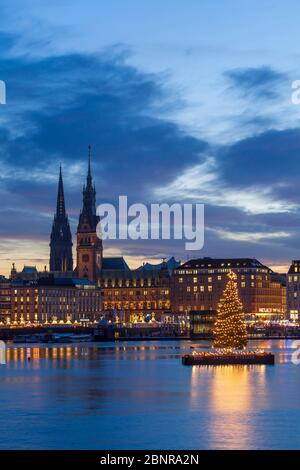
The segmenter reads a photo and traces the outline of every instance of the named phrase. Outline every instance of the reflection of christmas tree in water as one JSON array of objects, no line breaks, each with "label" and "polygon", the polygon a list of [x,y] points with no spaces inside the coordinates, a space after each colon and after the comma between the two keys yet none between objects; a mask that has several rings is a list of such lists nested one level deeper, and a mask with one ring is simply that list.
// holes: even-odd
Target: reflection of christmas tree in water
[{"label": "reflection of christmas tree in water", "polygon": [[217,319],[214,326],[213,335],[213,346],[216,348],[228,348],[243,349],[247,343],[247,332],[244,320],[243,306],[239,299],[236,280],[237,277],[235,273],[229,271],[228,276],[229,279],[218,306]]}]

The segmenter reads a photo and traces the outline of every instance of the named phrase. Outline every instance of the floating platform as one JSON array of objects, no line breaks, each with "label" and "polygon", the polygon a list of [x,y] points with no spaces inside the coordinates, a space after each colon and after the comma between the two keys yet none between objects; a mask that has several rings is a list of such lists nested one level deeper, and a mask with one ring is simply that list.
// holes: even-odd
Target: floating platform
[{"label": "floating platform", "polygon": [[242,352],[216,353],[218,352],[206,353],[208,352],[189,354],[182,356],[182,364],[185,365],[274,365],[275,361],[275,357],[273,353],[259,352],[246,352],[240,351]]}]

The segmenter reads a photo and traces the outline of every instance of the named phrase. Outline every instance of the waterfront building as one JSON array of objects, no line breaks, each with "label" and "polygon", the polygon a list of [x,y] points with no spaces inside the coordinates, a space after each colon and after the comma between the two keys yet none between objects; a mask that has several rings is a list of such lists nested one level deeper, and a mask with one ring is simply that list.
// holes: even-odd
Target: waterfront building
[{"label": "waterfront building", "polygon": [[38,323],[39,319],[39,305],[38,301],[39,299],[38,292],[39,292],[38,288],[37,281],[27,281],[18,279],[11,282],[11,323],[16,325],[17,324],[32,323],[30,324]]},{"label": "waterfront building", "polygon": [[5,324],[10,324],[11,314],[11,296],[10,281],[3,276],[0,276],[0,324],[4,323]]},{"label": "waterfront building", "polygon": [[262,264],[258,260],[249,258],[221,259],[215,259],[207,257],[188,261],[175,270],[172,277],[172,295],[171,302],[173,311],[178,314],[188,314],[192,311],[207,312],[215,313],[227,280],[227,273],[231,270],[237,274],[237,283],[239,294],[247,319],[276,320],[286,318],[286,288],[284,279]]},{"label": "waterfront building", "polygon": [[62,173],[61,167],[60,166],[57,200],[56,211],[53,222],[50,240],[50,271],[55,272],[55,271],[64,273],[73,271],[72,238],[68,217],[66,213]]},{"label": "waterfront building", "polygon": [[94,283],[86,279],[55,277],[51,277],[38,279],[37,281],[28,281],[16,280],[11,282],[11,322],[14,324],[61,324],[88,323],[99,321],[101,317],[101,292]]},{"label": "waterfront building", "polygon": [[[149,264],[135,270],[130,270],[128,266],[123,258],[103,258],[103,268],[98,283],[101,288],[104,312],[112,312],[117,321],[134,323],[155,320],[165,322],[169,322],[174,320],[171,310],[171,271],[165,261],[159,265],[154,266]],[[173,259],[170,259],[169,265],[173,264]]]},{"label": "waterfront building", "polygon": [[300,260],[293,260],[288,272],[287,277],[287,310],[288,318],[293,321],[298,321],[300,318]]}]

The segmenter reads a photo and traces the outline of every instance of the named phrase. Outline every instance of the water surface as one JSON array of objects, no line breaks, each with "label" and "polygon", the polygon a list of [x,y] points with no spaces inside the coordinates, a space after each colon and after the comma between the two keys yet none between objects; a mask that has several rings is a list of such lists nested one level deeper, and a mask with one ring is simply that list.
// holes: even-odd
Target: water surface
[{"label": "water surface", "polygon": [[300,449],[300,366],[293,365],[290,360],[293,351],[291,341],[255,341],[251,345],[271,349],[276,355],[276,366],[244,366],[190,367],[181,365],[181,355],[190,351],[190,347],[208,347],[209,343],[183,341],[95,343],[73,345],[30,345],[26,347],[11,344],[7,351],[7,364],[0,367],[0,449],[272,449]]}]

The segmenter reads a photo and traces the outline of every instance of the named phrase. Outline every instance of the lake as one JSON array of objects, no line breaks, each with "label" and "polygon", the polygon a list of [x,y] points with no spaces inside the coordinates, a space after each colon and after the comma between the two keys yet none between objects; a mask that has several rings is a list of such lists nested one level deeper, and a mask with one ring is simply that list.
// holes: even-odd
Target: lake
[{"label": "lake", "polygon": [[0,365],[0,449],[300,449],[300,366],[291,363],[292,340],[269,341],[253,341],[250,346],[272,350],[276,356],[276,366],[226,366],[190,367],[181,365],[181,355],[190,351],[191,346],[207,348],[209,343],[202,341],[138,341],[134,342],[51,345],[7,345],[7,365]]}]

